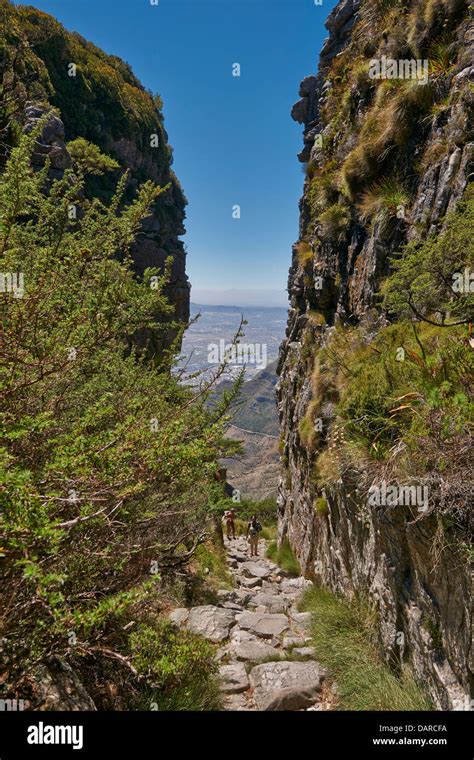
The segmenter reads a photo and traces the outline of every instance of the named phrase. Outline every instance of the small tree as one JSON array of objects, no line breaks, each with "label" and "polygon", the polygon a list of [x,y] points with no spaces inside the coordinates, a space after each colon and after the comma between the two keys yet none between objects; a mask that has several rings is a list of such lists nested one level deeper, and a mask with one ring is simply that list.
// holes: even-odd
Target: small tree
[{"label": "small tree", "polygon": [[438,235],[431,235],[423,242],[414,241],[405,246],[399,257],[393,264],[393,274],[389,277],[384,289],[386,307],[397,316],[426,322],[442,327],[448,327],[468,323],[474,319],[474,242],[472,232],[474,225],[474,193],[470,187],[456,209],[447,218],[444,231]]},{"label": "small tree", "polygon": [[82,138],[78,138],[68,143],[67,147],[74,166],[85,174],[101,175],[107,172],[119,169],[119,164],[113,159],[105,154],[94,144]]}]

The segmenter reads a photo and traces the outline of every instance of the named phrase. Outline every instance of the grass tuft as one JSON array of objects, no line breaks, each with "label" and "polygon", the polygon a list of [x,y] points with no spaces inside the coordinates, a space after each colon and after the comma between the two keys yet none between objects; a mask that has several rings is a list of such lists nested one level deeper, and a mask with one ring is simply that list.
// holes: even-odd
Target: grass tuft
[{"label": "grass tuft", "polygon": [[285,538],[279,546],[276,541],[272,541],[267,550],[266,556],[277,564],[278,564],[281,569],[293,576],[298,577],[301,573],[300,565],[294,555],[288,539]]},{"label": "grass tuft", "polygon": [[348,601],[322,588],[313,588],[305,592],[299,608],[313,613],[312,636],[316,657],[327,670],[330,677],[336,682],[338,699],[337,710],[376,711],[383,710],[396,711],[433,710],[430,699],[416,683],[410,669],[404,668],[400,678],[385,664],[375,643],[376,615],[367,605],[359,601]]}]

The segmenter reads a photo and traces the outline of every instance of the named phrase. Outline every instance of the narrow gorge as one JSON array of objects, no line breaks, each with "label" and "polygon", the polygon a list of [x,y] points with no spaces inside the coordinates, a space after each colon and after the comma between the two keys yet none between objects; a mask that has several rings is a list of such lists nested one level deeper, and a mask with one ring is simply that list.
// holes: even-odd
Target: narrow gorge
[{"label": "narrow gorge", "polygon": [[[177,12],[178,1],[138,10],[144,55],[137,55],[135,69],[154,83],[157,70],[173,96],[171,141],[181,145],[184,173],[189,172],[196,269],[212,283],[217,269],[234,299],[237,268],[246,273],[254,362],[227,358],[245,336],[246,314],[232,301],[192,302],[183,235],[187,199],[175,173],[161,96],[143,86],[128,64],[34,7],[0,0],[0,305],[1,327],[0,554],[0,712],[306,712],[305,720],[324,721],[323,712],[470,711],[474,695],[472,613],[474,297],[473,194],[474,25],[468,0],[340,0],[329,14],[318,68],[303,79],[290,117],[303,129],[298,238],[284,262],[289,308],[253,285],[273,267],[273,225],[283,241],[287,219],[267,216],[244,194],[257,167],[258,139],[227,148],[238,120],[245,140],[260,117],[240,106],[270,83],[241,81],[213,37],[208,49],[212,84],[175,88],[178,55],[194,65],[192,45],[203,39],[185,27],[180,12],[199,13],[191,2]],[[286,40],[293,2],[284,2],[270,25],[259,3],[237,5],[272,37],[274,27]],[[202,9],[206,34],[230,22],[221,0]],[[264,201],[297,205],[283,181]],[[227,98],[217,136],[212,108],[224,90]],[[256,58],[268,78],[268,61],[255,34]],[[231,248],[252,231],[255,251]],[[177,51],[170,62],[164,52],[172,28]],[[110,27],[98,14],[93,39]],[[276,136],[274,151],[292,153]],[[294,11],[308,19],[310,2]],[[319,34],[322,16],[310,17]]]}]

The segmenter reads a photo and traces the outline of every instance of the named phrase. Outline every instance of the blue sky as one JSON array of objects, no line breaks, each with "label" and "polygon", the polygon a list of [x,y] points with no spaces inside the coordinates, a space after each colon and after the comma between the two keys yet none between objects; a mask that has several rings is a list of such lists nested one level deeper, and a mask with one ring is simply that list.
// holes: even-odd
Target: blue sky
[{"label": "blue sky", "polygon": [[[161,0],[153,7],[149,0],[36,0],[30,4],[55,16],[66,28],[77,31],[109,53],[125,58],[144,85],[163,96],[165,124],[174,153],[174,168],[189,201],[186,224],[187,270],[193,286],[192,300],[210,303],[249,302],[286,304],[285,290],[292,244],[298,236],[298,201],[302,191],[303,175],[296,154],[302,149],[302,128],[290,119],[291,106],[298,98],[299,81],[315,71],[322,43],[327,34],[323,23],[336,1],[326,0],[319,6],[312,0]],[[232,219],[232,206],[241,206],[241,219]],[[232,77],[232,64],[240,63],[241,77]]]}]

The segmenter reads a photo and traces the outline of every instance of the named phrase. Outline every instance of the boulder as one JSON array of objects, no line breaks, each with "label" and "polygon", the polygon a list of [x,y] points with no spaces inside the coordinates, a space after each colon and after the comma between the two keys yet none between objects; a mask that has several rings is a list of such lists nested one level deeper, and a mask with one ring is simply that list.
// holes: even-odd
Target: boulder
[{"label": "boulder", "polygon": [[292,594],[296,592],[300,593],[314,584],[311,581],[302,577],[296,578],[288,578],[282,580],[281,585],[282,592]]},{"label": "boulder", "polygon": [[292,649],[292,654],[296,655],[300,657],[305,657],[309,658],[314,657],[315,653],[314,647],[309,646],[306,646],[302,647],[296,647]]},{"label": "boulder", "polygon": [[258,636],[265,638],[271,638],[279,636],[289,629],[288,618],[283,614],[260,613],[254,612],[245,612],[239,619],[239,627],[245,630],[248,630]]},{"label": "boulder", "polygon": [[279,650],[255,637],[249,640],[245,640],[240,643],[232,643],[229,651],[232,657],[238,661],[247,662],[256,662],[270,658],[277,660],[282,656]]},{"label": "boulder", "polygon": [[62,658],[58,656],[51,656],[34,668],[31,681],[32,693],[30,701],[30,708],[35,711],[96,711],[96,707],[75,670]]},{"label": "boulder", "polygon": [[189,616],[190,610],[186,608],[177,608],[169,614],[169,620],[174,624],[178,626],[183,626],[187,621]]},{"label": "boulder", "polygon": [[246,588],[254,588],[261,585],[262,582],[260,578],[255,577],[251,578],[241,577],[238,579],[242,586]]},{"label": "boulder", "polygon": [[191,608],[189,612],[189,616],[186,623],[186,628],[200,635],[212,642],[217,643],[227,639],[231,628],[235,622],[235,611],[217,607],[212,605],[206,605],[197,607]]},{"label": "boulder", "polygon": [[277,614],[286,612],[290,604],[289,600],[284,598],[277,594],[272,594],[262,591],[253,596],[249,602],[248,601],[249,606],[253,606],[258,607],[263,605],[269,613]]},{"label": "boulder", "polygon": [[239,694],[228,694],[223,701],[223,707],[225,711],[245,711],[253,709],[249,705],[244,695],[241,693]]},{"label": "boulder", "polygon": [[300,636],[292,635],[283,637],[282,649],[289,649],[293,647],[302,647],[306,644],[306,639]]},{"label": "boulder", "polygon": [[319,664],[313,661],[303,662],[296,662],[280,661],[266,663],[256,666],[251,670],[249,679],[257,709],[261,711],[284,711],[305,709],[316,702],[324,679],[324,674]]},{"label": "boulder", "polygon": [[234,694],[242,692],[249,688],[249,681],[245,666],[241,663],[234,663],[221,666],[219,672],[221,680],[221,691]]},{"label": "boulder", "polygon": [[262,579],[267,578],[271,575],[271,571],[268,567],[263,565],[256,562],[244,562],[241,569],[244,575],[250,578],[257,578]]},{"label": "boulder", "polygon": [[310,612],[290,612],[290,616],[291,620],[295,623],[298,628],[305,631],[309,630],[311,626],[312,616]]}]

